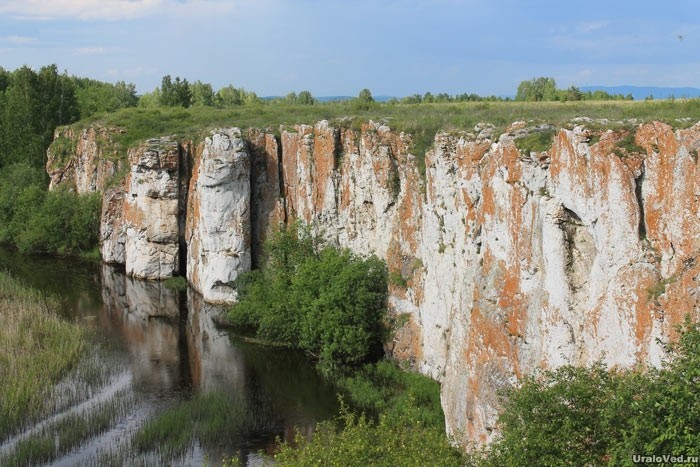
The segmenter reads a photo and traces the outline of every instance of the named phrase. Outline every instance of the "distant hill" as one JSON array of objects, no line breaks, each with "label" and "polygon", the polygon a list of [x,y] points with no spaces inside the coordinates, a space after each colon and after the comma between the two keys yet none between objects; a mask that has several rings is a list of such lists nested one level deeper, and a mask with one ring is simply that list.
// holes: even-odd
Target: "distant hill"
[{"label": "distant hill", "polygon": [[623,86],[583,86],[579,88],[582,92],[601,90],[613,94],[624,94],[622,95],[632,94],[635,100],[644,100],[647,96],[652,96],[656,99],[666,99],[671,97],[680,98],[685,98],[700,97],[700,89],[692,87],[654,87],[621,85]]}]

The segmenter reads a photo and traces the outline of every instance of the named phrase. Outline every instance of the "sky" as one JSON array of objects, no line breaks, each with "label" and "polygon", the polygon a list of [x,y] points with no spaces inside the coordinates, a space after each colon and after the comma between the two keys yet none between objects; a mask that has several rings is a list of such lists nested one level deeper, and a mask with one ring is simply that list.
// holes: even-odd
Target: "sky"
[{"label": "sky", "polygon": [[139,93],[153,91],[165,74],[210,83],[216,89],[231,84],[264,96],[284,95],[292,91],[309,90],[314,96],[357,95],[362,88],[369,88],[374,95],[404,96],[424,92],[475,93],[482,95],[514,95],[520,82],[538,76],[554,77],[559,88],[592,85],[683,86],[700,87],[700,4],[695,0],[637,1],[589,0],[583,2],[539,0],[141,0],[0,0],[0,66],[11,71],[26,64],[35,69],[51,63],[70,74],[111,82],[121,80],[136,84]]}]

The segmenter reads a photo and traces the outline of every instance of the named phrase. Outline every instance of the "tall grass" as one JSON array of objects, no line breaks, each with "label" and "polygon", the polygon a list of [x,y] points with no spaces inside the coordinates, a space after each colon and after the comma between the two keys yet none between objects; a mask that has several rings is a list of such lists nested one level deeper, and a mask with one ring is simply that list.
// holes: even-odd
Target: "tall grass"
[{"label": "tall grass", "polygon": [[276,423],[270,405],[264,400],[248,399],[235,395],[226,394],[221,391],[195,395],[191,400],[184,402],[148,421],[133,437],[132,445],[135,450],[142,453],[155,452],[162,461],[169,461],[184,456],[196,441],[202,446],[224,446],[247,434],[270,431]]},{"label": "tall grass", "polygon": [[107,401],[88,411],[70,414],[42,427],[39,431],[18,442],[11,451],[0,457],[0,465],[9,466],[15,466],[34,465],[52,461],[69,452],[79,446],[86,440],[106,431],[134,407],[135,401],[133,394],[128,390],[122,390]]},{"label": "tall grass", "polygon": [[46,396],[54,385],[78,362],[86,345],[87,337],[86,331],[77,325],[62,320],[54,313],[57,306],[56,301],[28,288],[6,273],[0,271],[0,439],[4,438],[37,414],[44,408]]}]

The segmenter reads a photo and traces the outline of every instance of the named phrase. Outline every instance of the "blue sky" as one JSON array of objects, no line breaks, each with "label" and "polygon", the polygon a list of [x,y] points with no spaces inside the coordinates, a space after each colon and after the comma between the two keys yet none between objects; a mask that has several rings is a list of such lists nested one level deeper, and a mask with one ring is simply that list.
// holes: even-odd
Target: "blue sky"
[{"label": "blue sky", "polygon": [[520,81],[537,76],[554,76],[559,87],[593,85],[700,86],[700,6],[696,0],[616,1],[418,0],[68,0],[0,0],[0,66],[11,70],[26,64],[34,68],[53,63],[72,74],[108,81],[124,80],[135,83],[140,94],[154,89],[165,74],[212,83],[215,89],[230,84],[267,96],[308,89],[315,95],[355,95],[366,86],[376,95],[406,95],[427,92],[469,93],[505,95],[514,94]]}]

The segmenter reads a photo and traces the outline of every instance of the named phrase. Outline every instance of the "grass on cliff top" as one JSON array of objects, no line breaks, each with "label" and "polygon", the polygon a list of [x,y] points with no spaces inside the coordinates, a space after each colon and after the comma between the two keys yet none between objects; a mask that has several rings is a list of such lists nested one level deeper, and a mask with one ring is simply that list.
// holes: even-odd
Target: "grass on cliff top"
[{"label": "grass on cliff top", "polygon": [[[175,134],[183,138],[196,138],[217,127],[262,128],[277,132],[280,125],[311,124],[323,119],[333,121],[349,117],[360,122],[370,120],[385,122],[395,130],[413,133],[428,133],[432,138],[437,130],[454,131],[472,131],[477,123],[491,123],[501,132],[514,121],[523,120],[562,126],[578,116],[615,121],[635,118],[641,121],[659,120],[667,122],[675,127],[686,126],[700,120],[700,99],[644,101],[511,102],[481,102],[414,104],[375,103],[362,109],[350,102],[320,103],[310,106],[275,104],[262,104],[223,109],[208,107],[146,109],[142,108],[126,108],[113,113],[94,116],[75,125],[84,127],[97,123],[110,127],[121,127],[126,132],[115,137],[116,142],[127,145],[149,138]],[[353,125],[346,120],[343,126]]]}]

